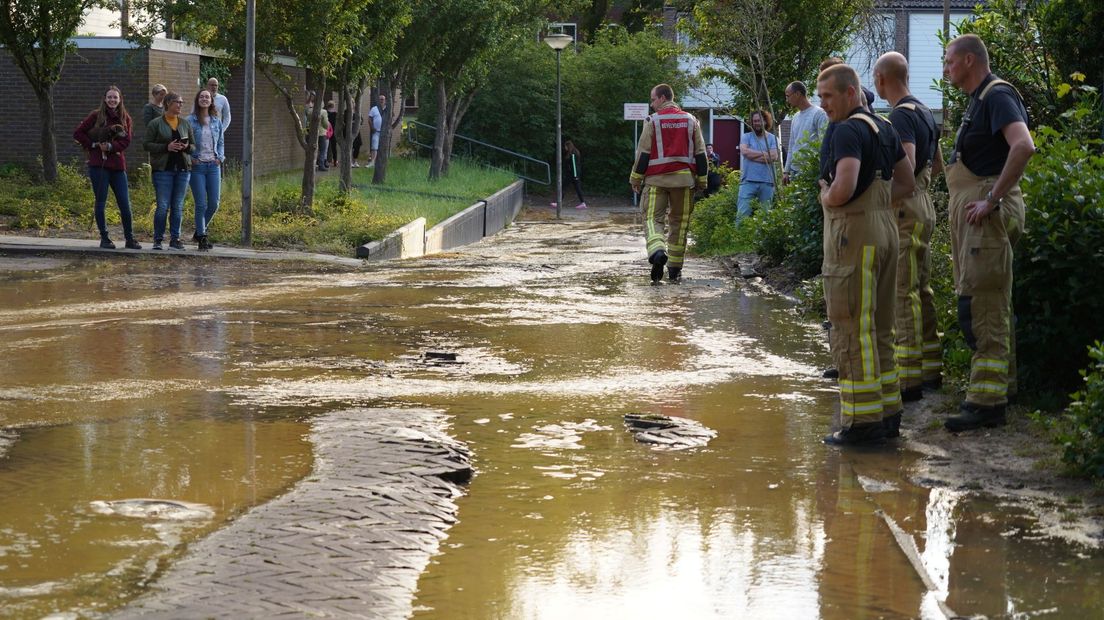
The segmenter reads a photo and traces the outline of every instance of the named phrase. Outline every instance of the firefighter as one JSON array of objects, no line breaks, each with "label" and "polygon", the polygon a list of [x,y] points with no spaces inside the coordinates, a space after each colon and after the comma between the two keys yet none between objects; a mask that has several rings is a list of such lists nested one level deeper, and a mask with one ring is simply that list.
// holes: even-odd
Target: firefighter
[{"label": "firefighter", "polygon": [[959,322],[968,345],[973,349],[969,385],[958,415],[946,419],[945,427],[952,432],[1003,425],[1009,392],[1015,376],[1011,302],[1013,249],[1024,228],[1025,208],[1019,182],[1035,147],[1028,128],[1028,115],[1022,99],[1016,89],[990,72],[987,49],[979,37],[968,33],[953,40],[947,45],[943,72],[950,84],[971,96],[955,141],[955,148],[945,173],[950,195],[949,215]]},{"label": "firefighter", "polygon": [[894,107],[888,118],[898,134],[915,176],[916,190],[894,205],[899,241],[896,306],[896,350],[903,400],[907,402],[920,400],[924,386],[933,389],[941,385],[942,352],[938,336],[933,293],[930,284],[931,257],[930,242],[936,221],[934,205],[928,190],[933,177],[942,172],[942,158],[939,147],[937,126],[932,112],[910,93],[908,86],[908,61],[899,52],[888,52],[880,57],[873,68],[875,87],[881,97]]},{"label": "firefighter", "polygon": [[857,73],[844,63],[822,70],[817,85],[822,106],[835,126],[826,157],[821,160],[820,200],[824,215],[824,248],[823,281],[828,317],[831,322],[830,350],[839,374],[841,429],[823,438],[830,445],[850,445],[880,442],[886,435],[885,420],[900,415],[902,408],[893,347],[893,331],[898,239],[891,203],[912,192],[915,185],[910,163],[892,126],[863,107],[863,94]]},{"label": "firefighter", "polygon": [[641,203],[645,213],[644,221],[648,259],[651,266],[651,281],[654,286],[662,281],[664,265],[667,265],[669,282],[680,283],[686,240],[693,204],[693,190],[706,188],[708,171],[705,144],[699,123],[695,117],[679,108],[674,102],[674,92],[668,84],[660,84],[651,89],[651,107],[655,112],[645,124],[638,143],[636,160],[630,176],[630,184],[634,193],[641,193]]}]

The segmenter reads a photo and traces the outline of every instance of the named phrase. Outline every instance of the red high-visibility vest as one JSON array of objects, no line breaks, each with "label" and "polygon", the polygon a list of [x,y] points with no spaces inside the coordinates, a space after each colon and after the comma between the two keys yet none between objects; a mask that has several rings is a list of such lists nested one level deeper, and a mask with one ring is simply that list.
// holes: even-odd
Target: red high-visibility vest
[{"label": "red high-visibility vest", "polygon": [[694,158],[694,130],[698,121],[690,114],[683,111],[676,106],[669,106],[651,115],[650,119],[653,125],[653,132],[649,162],[645,175],[650,176],[664,174],[689,169],[693,174],[697,173]]}]

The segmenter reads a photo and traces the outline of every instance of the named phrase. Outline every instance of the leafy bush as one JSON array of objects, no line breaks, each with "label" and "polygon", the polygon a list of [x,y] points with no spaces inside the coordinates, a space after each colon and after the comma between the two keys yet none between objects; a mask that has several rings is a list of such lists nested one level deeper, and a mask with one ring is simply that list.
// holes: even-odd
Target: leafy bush
[{"label": "leafy bush", "polygon": [[[629,33],[621,27],[611,26],[598,32],[593,43],[579,45],[577,54],[570,47],[561,54],[561,65],[563,138],[572,140],[581,151],[583,191],[606,192],[625,192],[634,149],[633,124],[623,120],[623,104],[627,102],[646,102],[650,89],[660,82],[674,86],[677,99],[685,90],[686,77],[679,69],[674,47],[652,31]],[[553,177],[556,166],[555,139],[556,55],[543,42],[525,39],[499,60],[487,84],[478,91],[457,133],[550,162]],[[418,120],[435,125],[436,101],[424,97]]]},{"label": "leafy bush", "polygon": [[704,255],[726,255],[735,253],[740,250],[737,245],[735,221],[736,217],[736,207],[739,185],[739,172],[722,169],[723,183],[718,192],[697,202],[691,217],[690,236],[693,249],[698,253]]},{"label": "leafy bush", "polygon": [[1026,230],[1015,252],[1015,271],[1014,306],[1016,315],[1021,384],[1024,388],[1068,393],[1075,388],[1078,370],[1086,366],[1087,360],[1082,352],[1100,333],[1100,317],[1104,315],[1104,260],[1104,209],[1100,202],[1104,197],[1104,158],[1099,153],[1099,140],[1084,141],[1063,136],[1056,129],[1041,127],[1036,134],[1037,154],[1031,161],[1022,183],[1027,209]]},{"label": "leafy bush", "polygon": [[1074,474],[1104,479],[1104,348],[1098,340],[1094,345],[1088,348],[1088,355],[1092,361],[1088,367],[1080,371],[1083,382],[1083,389],[1070,395],[1072,400],[1061,419],[1054,425],[1057,429],[1056,438],[1063,448],[1062,459]]}]

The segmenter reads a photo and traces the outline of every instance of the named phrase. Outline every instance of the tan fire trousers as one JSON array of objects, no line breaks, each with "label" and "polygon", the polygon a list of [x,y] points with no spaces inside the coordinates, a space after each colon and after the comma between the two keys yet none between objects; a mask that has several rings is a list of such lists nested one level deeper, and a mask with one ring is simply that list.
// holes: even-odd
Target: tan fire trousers
[{"label": "tan fire trousers", "polygon": [[645,182],[641,196],[644,219],[647,250],[648,257],[660,249],[665,249],[668,257],[667,266],[679,268],[683,266],[688,230],[693,207],[693,187],[657,187],[649,185]]},{"label": "tan fire trousers", "polygon": [[938,335],[933,292],[930,285],[931,260],[930,243],[936,220],[935,209],[928,191],[931,180],[931,165],[924,168],[916,178],[916,188],[913,194],[895,204],[899,245],[896,296],[896,355],[902,389],[920,388],[923,382],[939,379],[942,367],[942,350]]},{"label": "tan fire trousers", "polygon": [[966,401],[977,405],[994,406],[1006,404],[1010,388],[1014,387],[1015,367],[1011,297],[1013,277],[1012,271],[1013,249],[1024,228],[1025,207],[1022,194],[1018,184],[1009,191],[998,210],[992,211],[978,226],[966,222],[966,205],[984,199],[995,183],[997,177],[977,177],[959,161],[947,167],[946,177],[950,194],[950,219],[955,288],[959,297],[958,316],[967,343],[974,350]]},{"label": "tan fire trousers", "polygon": [[864,193],[843,207],[824,208],[824,248],[823,281],[828,317],[832,325],[830,332],[830,349],[834,364],[838,368],[842,427],[879,423],[885,417],[903,410],[894,352],[894,328],[898,242],[897,228],[891,202],[891,183],[878,177]]}]

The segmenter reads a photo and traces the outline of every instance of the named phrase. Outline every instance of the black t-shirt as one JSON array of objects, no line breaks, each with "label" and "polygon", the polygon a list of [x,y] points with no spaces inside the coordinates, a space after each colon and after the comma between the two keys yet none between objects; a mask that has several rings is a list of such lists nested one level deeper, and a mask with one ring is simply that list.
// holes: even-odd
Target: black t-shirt
[{"label": "black t-shirt", "polygon": [[897,161],[906,157],[899,138],[890,124],[872,114],[864,112],[862,108],[857,108],[850,113],[865,113],[868,117],[876,119],[879,126],[879,134],[875,135],[866,122],[859,119],[850,119],[829,125],[825,141],[828,145],[828,157],[821,158],[821,176],[830,182],[834,177],[836,166],[841,159],[852,157],[860,160],[860,168],[855,190],[849,200],[853,200],[867,190],[873,182],[877,171],[881,170],[883,180],[892,179],[892,170]]},{"label": "black t-shirt", "polygon": [[[910,95],[901,99],[889,115],[890,121],[896,131],[902,143],[910,143],[916,146],[916,163],[914,174],[918,173],[933,159],[937,138],[935,131],[935,122],[931,111],[918,100]],[[916,106],[915,110],[899,107],[902,103],[910,103]]]},{"label": "black t-shirt", "polygon": [[1001,130],[1012,122],[1028,122],[1028,116],[1022,101],[1016,92],[1007,85],[993,86],[979,105],[974,98],[993,80],[998,78],[990,73],[981,83],[976,91],[972,94],[966,117],[956,143],[956,149],[963,164],[976,175],[983,177],[999,175],[1004,167],[1010,148]]}]

